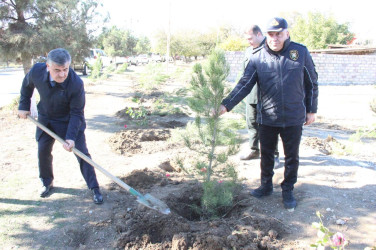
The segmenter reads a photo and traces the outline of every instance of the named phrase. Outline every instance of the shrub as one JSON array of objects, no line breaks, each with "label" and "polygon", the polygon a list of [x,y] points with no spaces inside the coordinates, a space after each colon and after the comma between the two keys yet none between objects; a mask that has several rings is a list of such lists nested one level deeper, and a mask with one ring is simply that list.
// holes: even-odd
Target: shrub
[{"label": "shrub", "polygon": [[123,73],[127,70],[128,66],[128,64],[126,63],[122,63],[124,64],[120,64],[122,65],[118,67],[116,71],[117,74]]},{"label": "shrub", "polygon": [[100,78],[101,74],[101,72],[103,65],[101,57],[99,56],[95,61],[93,65],[91,67],[91,73],[89,77],[91,79],[96,79]]}]

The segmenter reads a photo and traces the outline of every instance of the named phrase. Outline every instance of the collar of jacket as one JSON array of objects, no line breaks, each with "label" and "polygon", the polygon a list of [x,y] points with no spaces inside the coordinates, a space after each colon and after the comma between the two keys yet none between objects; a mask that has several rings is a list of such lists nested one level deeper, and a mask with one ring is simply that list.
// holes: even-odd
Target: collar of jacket
[{"label": "collar of jacket", "polygon": [[278,55],[284,52],[289,47],[291,40],[290,38],[289,38],[285,40],[283,47],[280,51],[275,51],[271,50],[266,42],[265,41],[265,45],[264,45],[267,51],[272,54],[277,55]]},{"label": "collar of jacket", "polygon": [[264,37],[264,38],[260,44],[259,47],[256,48],[258,48],[263,46],[266,42],[266,37]]},{"label": "collar of jacket", "polygon": [[47,69],[47,65],[45,65],[46,69],[45,67],[45,73],[43,75],[42,81],[44,82],[48,82],[49,84],[50,80],[50,75],[48,70]]}]

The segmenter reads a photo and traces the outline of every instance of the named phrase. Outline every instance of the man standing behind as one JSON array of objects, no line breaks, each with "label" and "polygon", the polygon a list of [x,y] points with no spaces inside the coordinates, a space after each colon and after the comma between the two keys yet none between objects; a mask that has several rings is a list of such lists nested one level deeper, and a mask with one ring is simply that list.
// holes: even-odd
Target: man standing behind
[{"label": "man standing behind", "polygon": [[285,157],[285,164],[284,179],[281,184],[283,204],[286,209],[296,208],[297,203],[293,195],[293,191],[297,178],[299,163],[299,148],[303,125],[309,125],[314,122],[318,103],[318,93],[317,74],[310,54],[307,48],[303,45],[290,41],[288,26],[285,19],[277,17],[268,22],[266,43],[262,48],[252,55],[243,76],[230,94],[223,100],[219,112],[222,114],[233,109],[252,89],[257,82],[259,89],[259,106],[257,120],[259,124],[259,129],[261,152],[261,185],[251,192],[252,196],[259,198],[270,195],[273,191],[272,179],[274,174],[274,154],[278,135],[282,140]]},{"label": "man standing behind", "polygon": [[[86,124],[84,115],[85,97],[83,82],[70,67],[71,59],[70,54],[65,49],[59,48],[49,52],[46,63],[38,63],[33,66],[25,77],[22,84],[18,115],[21,118],[26,119],[30,112],[31,97],[35,88],[39,91],[40,101],[37,106],[38,110],[38,121],[58,135],[59,137],[64,138],[66,142],[63,146],[65,150],[70,151],[75,147],[84,154],[90,157],[86,144],[85,133]],[[53,179],[54,179],[52,162],[53,158],[51,153],[55,140],[41,129],[37,128],[36,135],[36,139],[38,143],[38,153],[39,175],[43,186],[39,196],[46,197],[53,187]],[[99,204],[103,203],[103,198],[100,192],[94,168],[89,164],[77,156],[81,172],[87,184],[88,188],[92,190],[94,203]]]},{"label": "man standing behind", "polygon": [[[249,95],[246,98],[246,121],[248,130],[249,140],[249,144],[250,148],[245,150],[240,156],[240,160],[249,160],[258,158],[260,156],[259,147],[259,137],[257,117],[257,104],[258,100],[257,93],[257,84],[251,91]],[[266,39],[258,25],[251,25],[249,29],[246,34],[246,37],[250,45],[250,46],[245,52],[245,57],[243,65],[243,74],[247,65],[252,54],[254,53],[264,45]],[[279,165],[278,140],[277,142],[275,156],[275,168]]]}]

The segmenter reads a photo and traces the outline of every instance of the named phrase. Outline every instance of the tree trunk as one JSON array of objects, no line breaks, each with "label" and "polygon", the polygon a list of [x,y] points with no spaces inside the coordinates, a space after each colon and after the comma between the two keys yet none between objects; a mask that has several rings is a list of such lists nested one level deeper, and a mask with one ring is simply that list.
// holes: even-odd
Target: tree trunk
[{"label": "tree trunk", "polygon": [[28,73],[31,68],[32,64],[31,66],[31,61],[32,57],[31,57],[30,53],[24,52],[21,53],[21,57],[24,73],[26,75]]}]

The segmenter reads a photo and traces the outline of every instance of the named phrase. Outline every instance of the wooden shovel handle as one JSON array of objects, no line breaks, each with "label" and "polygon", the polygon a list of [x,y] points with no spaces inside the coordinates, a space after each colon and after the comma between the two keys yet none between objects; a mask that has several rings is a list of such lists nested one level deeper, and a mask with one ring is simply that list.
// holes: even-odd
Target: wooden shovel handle
[{"label": "wooden shovel handle", "polygon": [[[112,180],[125,189],[135,195],[137,196],[142,195],[115,176],[110,173],[106,170],[96,163],[90,158],[74,147],[75,148],[72,148],[73,153],[75,154],[88,163],[100,171]],[[37,126],[49,135],[60,142],[60,143],[64,144],[67,142],[61,138],[45,126],[36,120],[32,117],[28,115],[27,118],[31,121]]]}]

